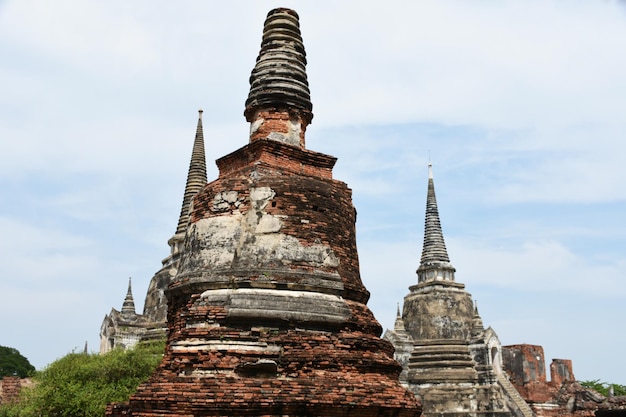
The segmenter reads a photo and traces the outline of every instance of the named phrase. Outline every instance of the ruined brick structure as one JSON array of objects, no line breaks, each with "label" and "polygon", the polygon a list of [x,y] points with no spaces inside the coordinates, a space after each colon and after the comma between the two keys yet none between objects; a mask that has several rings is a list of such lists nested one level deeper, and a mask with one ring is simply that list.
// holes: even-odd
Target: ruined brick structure
[{"label": "ruined brick structure", "polygon": [[296,12],[286,9],[270,10],[265,22],[260,53],[250,79],[251,86],[244,113],[250,125],[249,144],[218,160],[219,177],[204,187],[193,200],[178,271],[168,289],[168,336],[164,359],[149,381],[141,385],[127,403],[108,406],[107,415],[148,416],[420,416],[420,407],[416,398],[399,383],[400,366],[393,359],[393,345],[379,337],[382,330],[366,304],[370,295],[361,282],[355,236],[356,214],[347,185],[331,176],[336,158],[305,149],[305,132],[313,117],[305,66],[306,60]]},{"label": "ruined brick structure", "polygon": [[17,376],[6,376],[0,379],[0,405],[8,403],[19,400],[20,392],[22,388],[32,386],[32,380],[29,378],[21,378]]},{"label": "ruined brick structure", "polygon": [[550,365],[550,381],[547,380],[544,352],[541,346],[523,344],[519,345],[504,346],[502,350],[504,367],[512,383],[520,394],[528,403],[538,417],[575,416],[585,417],[592,416],[626,416],[626,397],[607,398],[592,390],[584,388],[576,381],[570,360],[558,359],[553,359]]},{"label": "ruined brick structure", "polygon": [[176,273],[180,259],[182,245],[188,222],[192,199],[207,182],[206,164],[202,120],[203,111],[199,109],[199,114],[181,210],[175,234],[169,239],[170,253],[162,262],[162,267],[151,279],[144,303],[143,314],[137,314],[133,298],[130,279],[126,296],[121,311],[112,308],[111,312],[105,316],[100,329],[100,353],[105,353],[116,347],[125,349],[133,346],[140,340],[164,338],[167,326],[167,303],[165,295],[165,291]]}]

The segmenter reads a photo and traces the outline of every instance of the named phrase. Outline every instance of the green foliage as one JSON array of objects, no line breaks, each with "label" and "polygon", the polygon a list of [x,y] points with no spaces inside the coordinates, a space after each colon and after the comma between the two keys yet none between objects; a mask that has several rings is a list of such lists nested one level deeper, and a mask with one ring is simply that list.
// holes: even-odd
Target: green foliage
[{"label": "green foliage", "polygon": [[0,378],[7,376],[19,376],[20,378],[24,378],[33,374],[36,368],[15,348],[0,346]]},{"label": "green foliage", "polygon": [[611,384],[604,382],[599,381],[601,380],[592,380],[590,381],[581,381],[581,384],[583,387],[592,389],[605,396],[609,396],[609,390],[612,385],[613,391],[615,396],[626,396],[626,386],[617,384]]},{"label": "green foliage", "polygon": [[93,354],[71,353],[51,364],[34,376],[35,384],[33,389],[23,390],[23,395],[19,403],[0,408],[0,417],[30,417],[41,416],[80,417],[103,416],[107,403],[126,401],[140,383],[146,380],[153,372],[160,362],[164,348],[164,341],[140,343],[133,349],[126,351],[117,349],[103,355]]}]

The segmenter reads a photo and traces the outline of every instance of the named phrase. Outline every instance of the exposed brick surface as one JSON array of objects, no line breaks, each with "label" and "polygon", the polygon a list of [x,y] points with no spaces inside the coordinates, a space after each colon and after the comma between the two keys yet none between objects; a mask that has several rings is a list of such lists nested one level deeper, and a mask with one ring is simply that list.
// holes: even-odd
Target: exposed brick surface
[{"label": "exposed brick surface", "polygon": [[273,134],[278,133],[287,136],[291,134],[294,128],[298,128],[298,143],[301,148],[305,148],[305,136],[306,128],[310,120],[310,112],[303,115],[300,111],[288,110],[282,110],[274,109],[258,111],[254,114],[254,120],[262,120],[262,123],[258,123],[258,128],[251,132],[250,141],[262,140]]},{"label": "exposed brick surface", "polygon": [[[168,292],[168,343],[164,359],[154,376],[131,397],[130,406],[118,405],[108,407],[108,415],[152,416],[157,415],[257,415],[400,416],[419,415],[418,401],[398,383],[400,367],[393,359],[393,346],[380,338],[381,327],[365,304],[370,296],[360,279],[355,233],[356,214],[351,201],[351,191],[344,183],[332,179],[330,172],[334,158],[275,142],[259,140],[218,161],[220,177],[206,186],[195,198],[190,216],[192,225],[186,239],[179,272]],[[231,298],[239,295],[238,290],[249,290],[280,297],[294,290],[306,301],[309,293],[344,306],[336,321],[327,320],[323,310],[319,320],[309,318],[318,313],[295,298],[285,303],[285,315],[267,316],[264,312],[234,315],[237,306]],[[209,239],[193,239],[194,224],[235,219],[250,230],[220,230],[222,243]],[[295,257],[290,258],[271,252],[256,240],[270,235],[293,241]],[[305,251],[316,246],[327,248],[334,262],[320,263]],[[253,233],[264,218],[281,221],[276,232]],[[254,190],[271,190],[271,196],[260,205],[253,197]],[[216,252],[233,257],[225,265],[203,254]],[[239,309],[245,311],[258,303],[258,296],[251,296]],[[229,294],[219,303],[207,301],[211,294]]]},{"label": "exposed brick surface", "polygon": [[530,345],[503,346],[503,363],[513,385],[538,417],[564,417],[616,416],[626,411],[626,397],[618,398],[606,398],[594,391],[585,388],[575,380],[571,360],[554,359],[550,365],[551,381],[546,381],[544,352],[542,346]]},{"label": "exposed brick surface", "polygon": [[[191,216],[193,222],[205,218],[227,216],[235,211],[245,213],[251,210],[249,197],[250,187],[270,187],[276,194],[265,211],[268,215],[281,216],[281,233],[297,238],[304,246],[316,242],[329,246],[340,261],[338,267],[317,267],[318,271],[337,272],[342,278],[344,289],[337,294],[360,302],[367,302],[369,293],[362,284],[359,273],[355,234],[356,212],[351,201],[351,190],[342,182],[330,179],[330,175],[318,171],[322,176],[318,177],[306,175],[317,170],[311,163],[310,156],[316,157],[326,167],[334,158],[312,152],[302,152],[292,147],[269,141],[258,141],[231,155],[247,158],[251,155],[263,154],[267,148],[274,154],[291,154],[290,164],[274,165],[283,159],[267,162],[250,163],[236,171],[229,171],[225,165],[220,166],[220,170],[231,174],[210,183],[196,198]],[[295,273],[311,273],[313,268],[306,261],[289,264],[282,272],[287,274],[281,276],[282,263],[279,259],[271,258],[266,264],[248,265],[246,259],[241,259],[231,268],[234,272],[240,267],[246,268],[242,277],[235,274],[229,278],[240,286],[254,286],[259,277],[271,271],[272,278],[276,283],[297,287],[298,279]],[[206,288],[212,284],[204,278],[207,272],[183,266],[184,271],[172,288],[201,281]],[[214,207],[215,196],[222,191],[236,191],[241,201],[236,205],[217,211]],[[297,170],[308,174],[297,174]],[[293,166],[302,168],[294,171]],[[294,161],[295,156],[301,157]]]},{"label": "exposed brick surface", "polygon": [[19,397],[21,389],[26,386],[32,385],[32,381],[28,378],[22,379],[16,376],[4,376],[0,381],[0,405],[6,403],[17,400]]},{"label": "exposed brick surface", "polygon": [[556,386],[560,386],[564,384],[564,383],[573,382],[576,380],[574,376],[572,365],[572,361],[563,359],[554,359],[550,365],[550,369],[551,379],[552,384]]},{"label": "exposed brick surface", "polygon": [[546,383],[545,362],[543,348],[540,346],[523,344],[525,345],[515,345],[505,346],[503,350],[503,356],[504,362],[507,372],[510,376],[511,382],[517,385],[522,385],[530,383]]},{"label": "exposed brick surface", "polygon": [[248,176],[253,168],[264,170],[260,173],[273,173],[278,175],[301,174],[315,177],[332,178],[332,169],[336,161],[335,157],[291,146],[284,146],[282,143],[267,139],[258,139],[248,145],[217,160],[220,178],[230,177],[234,175],[245,176],[241,171],[247,169]]}]

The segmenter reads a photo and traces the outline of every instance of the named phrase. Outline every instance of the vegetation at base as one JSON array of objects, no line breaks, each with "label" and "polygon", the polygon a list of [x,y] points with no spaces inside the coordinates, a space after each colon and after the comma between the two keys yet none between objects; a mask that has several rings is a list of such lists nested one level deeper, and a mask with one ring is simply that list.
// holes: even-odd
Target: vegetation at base
[{"label": "vegetation at base", "polygon": [[0,345],[0,378],[7,376],[19,376],[20,378],[24,378],[30,376],[35,372],[35,368],[17,349]]},{"label": "vegetation at base", "polygon": [[164,341],[139,343],[135,348],[126,351],[116,349],[106,354],[71,353],[47,366],[33,376],[34,384],[32,388],[23,389],[19,401],[0,406],[0,417],[32,417],[39,416],[82,417],[103,416],[107,403],[126,401],[136,388],[152,374],[161,360],[165,345]]},{"label": "vegetation at base", "polygon": [[600,382],[600,380],[592,380],[590,381],[582,381],[580,382],[583,387],[592,389],[605,396],[608,396],[610,387],[613,387],[613,396],[626,396],[626,385],[612,384],[604,382]]}]

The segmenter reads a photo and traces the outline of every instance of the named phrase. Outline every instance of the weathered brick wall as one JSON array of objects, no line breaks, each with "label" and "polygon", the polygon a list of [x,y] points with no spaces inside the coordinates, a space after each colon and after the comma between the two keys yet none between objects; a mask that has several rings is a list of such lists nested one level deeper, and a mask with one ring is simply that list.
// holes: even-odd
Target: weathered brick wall
[{"label": "weathered brick wall", "polygon": [[[228,266],[233,271],[245,268],[245,276],[232,275],[231,279],[241,286],[258,282],[270,275],[272,281],[288,284],[294,289],[307,287],[302,280],[311,276],[297,276],[296,272],[339,274],[344,288],[335,292],[345,298],[367,303],[369,293],[362,284],[359,272],[355,230],[356,213],[351,200],[351,190],[342,182],[330,179],[326,172],[316,168],[312,162],[311,153],[321,161],[325,167],[334,163],[334,158],[320,154],[300,151],[291,155],[288,164],[280,157],[270,163],[251,158],[247,165],[236,170],[231,167],[238,164],[234,161],[227,165],[225,160],[219,170],[228,173],[228,178],[221,178],[209,184],[195,200],[191,214],[192,222],[254,211],[250,197],[250,189],[269,188],[275,194],[264,208],[256,211],[261,215],[281,219],[280,233],[296,238],[305,248],[315,243],[329,247],[338,260],[338,265],[320,265],[310,261],[306,255],[288,261],[268,253],[234,259]],[[205,243],[188,241],[182,259],[178,278],[173,288],[192,282],[202,281],[211,286],[204,277],[208,273],[193,254],[195,247]],[[247,160],[248,154],[259,155],[261,147],[273,155],[294,152],[293,148],[269,140],[248,145],[256,149],[236,154]],[[234,196],[231,202],[224,200],[224,192]],[[322,291],[333,292],[330,287]],[[277,148],[282,148],[284,152],[277,152]],[[251,235],[251,239],[260,237]]]},{"label": "weathered brick wall", "polygon": [[566,383],[573,382],[576,380],[573,371],[572,364],[572,360],[560,359],[553,359],[550,365],[551,382],[553,386],[559,387]]},{"label": "weathered brick wall", "polygon": [[219,171],[219,178],[231,177],[241,170],[252,166],[263,167],[265,172],[272,173],[279,175],[292,173],[324,178],[332,178],[332,169],[336,162],[336,158],[328,155],[282,144],[268,139],[258,139],[248,145],[221,158],[216,161]]},{"label": "weathered brick wall", "polygon": [[[353,415],[358,409],[363,416],[381,415],[381,408],[408,409],[396,415],[413,415],[414,398],[403,389],[390,383],[398,378],[400,367],[391,357],[393,349],[389,343],[362,331],[357,323],[351,323],[352,330],[347,328],[335,332],[323,331],[313,332],[295,328],[287,323],[262,326],[257,323],[229,321],[225,310],[212,306],[203,306],[196,295],[188,300],[182,308],[183,299],[172,299],[170,305],[178,314],[172,339],[155,380],[160,382],[142,387],[134,397],[135,405],[132,415],[141,415],[157,405],[160,413],[166,411],[175,415],[223,415],[225,409],[234,415],[256,415],[263,409],[263,415],[321,415],[336,416]],[[190,346],[178,349],[175,340],[184,340],[223,342],[224,346],[212,350]],[[191,317],[204,319],[212,329],[209,335],[204,327],[190,328],[183,324]],[[278,350],[245,350],[246,343],[259,347],[281,346]],[[356,317],[366,317],[361,304],[353,303],[352,310]],[[240,349],[227,347],[227,343],[240,343]],[[384,390],[379,389],[381,383],[388,387]]]},{"label": "weathered brick wall", "polygon": [[219,160],[220,177],[206,186],[195,198],[178,274],[168,290],[168,340],[164,359],[150,381],[140,387],[128,405],[110,406],[108,415],[241,415],[416,416],[421,412],[417,400],[399,384],[400,366],[393,359],[393,346],[380,338],[382,328],[366,305],[369,296],[360,279],[355,230],[356,213],[351,200],[351,191],[344,183],[332,179],[331,172],[334,158],[275,142],[258,140]]},{"label": "weathered brick wall", "polygon": [[252,118],[254,121],[251,128],[250,142],[266,139],[268,136],[282,142],[297,145],[301,148],[305,148],[305,136],[306,128],[310,120],[311,113],[305,114],[291,110],[264,109],[256,112]]},{"label": "weathered brick wall", "polygon": [[22,388],[27,387],[32,385],[32,380],[28,378],[21,379],[20,377],[16,376],[4,376],[0,381],[0,405],[6,403],[17,400],[19,397]]},{"label": "weathered brick wall", "polygon": [[524,399],[530,403],[543,403],[548,402],[556,395],[558,390],[547,382],[546,377],[546,368],[543,349],[540,345],[519,345],[503,346],[502,350],[503,358],[503,366],[513,384]]},{"label": "weathered brick wall", "polygon": [[543,349],[541,346],[523,344],[525,345],[517,345],[503,346],[503,361],[505,369],[509,375],[512,383],[519,385],[523,385],[529,383],[546,383],[546,375],[545,370],[546,368]]},{"label": "weathered brick wall", "polygon": [[618,410],[622,407],[626,408],[626,399],[621,402],[612,402],[594,391],[584,388],[575,380],[571,360],[554,359],[550,365],[551,380],[547,382],[545,372],[545,360],[542,346],[532,345],[503,346],[503,366],[513,384],[520,394],[529,404],[538,417],[563,417],[567,416],[578,417],[591,417],[599,410]]}]

